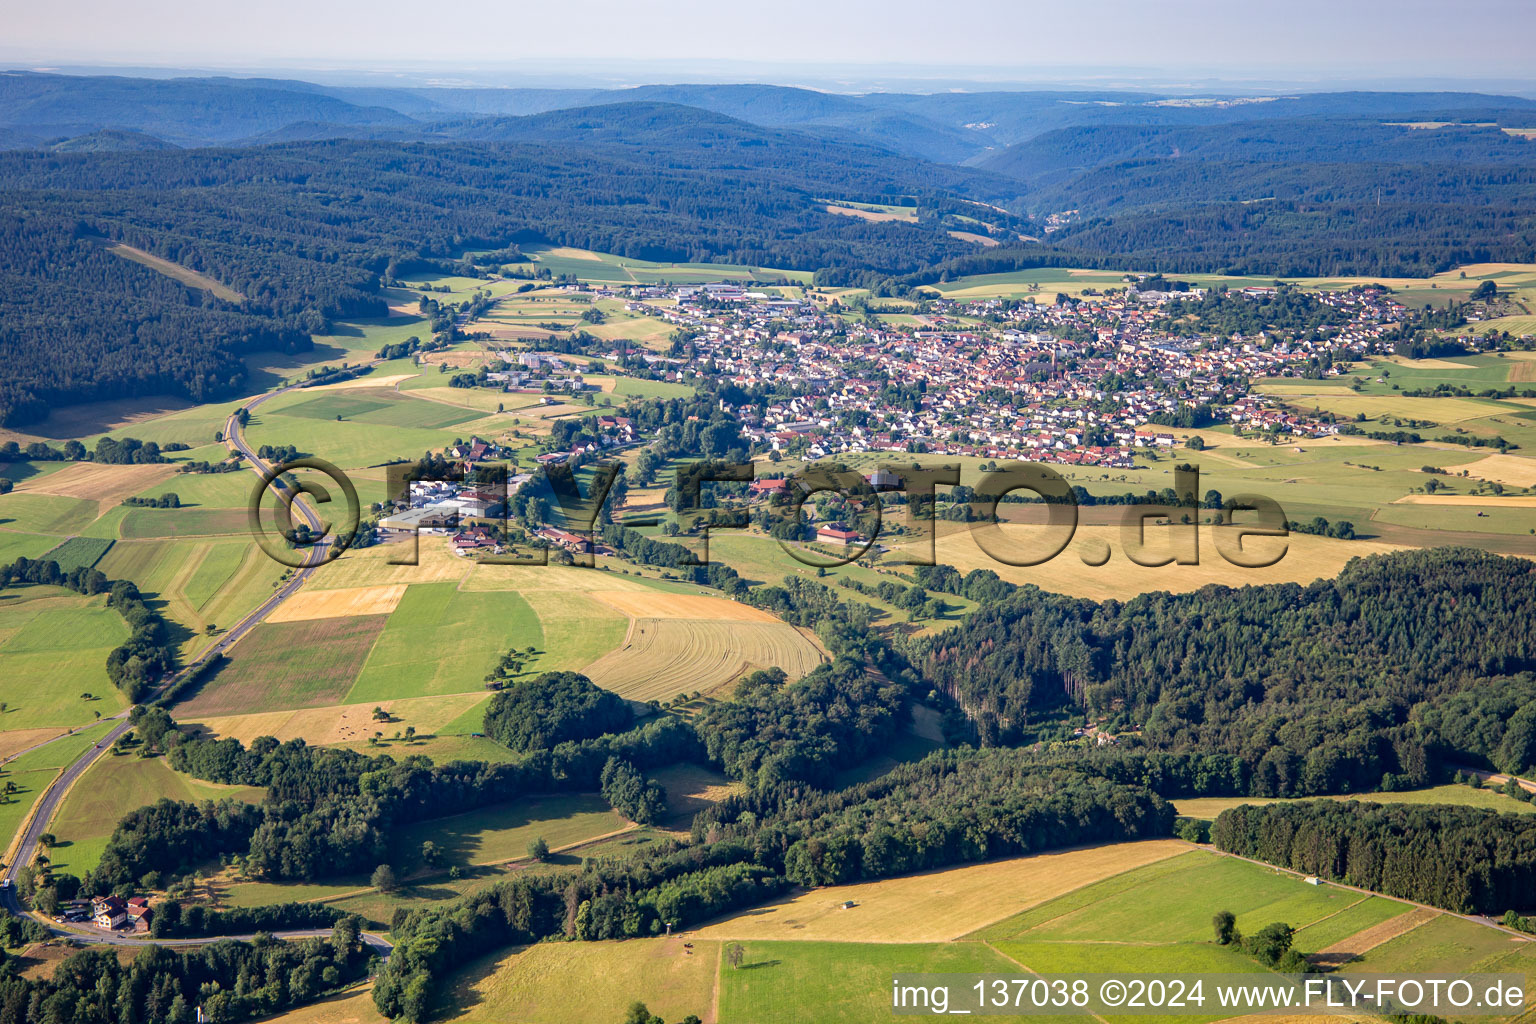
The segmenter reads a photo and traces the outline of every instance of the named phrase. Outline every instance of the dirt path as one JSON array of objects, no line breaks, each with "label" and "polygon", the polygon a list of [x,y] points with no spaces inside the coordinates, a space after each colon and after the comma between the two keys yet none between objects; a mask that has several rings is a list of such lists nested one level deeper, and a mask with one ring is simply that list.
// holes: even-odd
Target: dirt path
[{"label": "dirt path", "polygon": [[1310,961],[1320,966],[1337,967],[1359,958],[1372,949],[1416,929],[1440,916],[1438,912],[1423,908],[1418,908],[1366,929],[1309,956]]}]

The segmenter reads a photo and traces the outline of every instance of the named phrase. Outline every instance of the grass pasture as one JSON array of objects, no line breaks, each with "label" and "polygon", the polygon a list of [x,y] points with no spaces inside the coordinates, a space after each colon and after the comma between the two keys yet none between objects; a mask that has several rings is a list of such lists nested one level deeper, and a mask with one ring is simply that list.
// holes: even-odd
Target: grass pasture
[{"label": "grass pasture", "polygon": [[[1017,975],[1018,965],[983,942],[968,942],[888,945],[873,943],[795,942],[752,940],[744,944],[743,964],[737,970],[724,965],[720,970],[719,1019],[722,1023],[747,1022],[754,1024],[801,1024],[808,1021],[838,1021],[853,1024],[879,1024],[892,1020],[891,979],[897,973]],[[1027,1019],[1043,1023],[1085,1018],[1033,1017]],[[989,1020],[1021,1020],[1027,1018],[1000,1016]]]},{"label": "grass pasture", "polygon": [[484,690],[484,677],[510,647],[544,647],[545,641],[537,614],[521,596],[511,591],[476,593],[461,591],[449,582],[409,586],[388,618],[344,702],[353,703]]},{"label": "grass pasture", "polygon": [[259,624],[238,644],[231,649],[227,662],[207,679],[194,696],[178,705],[175,713],[178,719],[324,706],[340,703],[358,674],[363,658],[385,627],[386,616],[368,616],[349,619],[319,619],[296,622]]},{"label": "grass pasture", "polygon": [[126,640],[130,632],[120,615],[106,605],[106,595],[87,597],[56,587],[27,586],[10,588],[0,593],[0,657],[7,668],[0,680],[0,701],[6,704],[0,723],[3,730],[74,727],[94,721],[96,711],[106,718],[126,706],[125,700],[107,677],[105,665],[108,652]]},{"label": "grass pasture", "polygon": [[420,853],[424,841],[433,841],[442,853],[439,868],[493,864],[528,858],[528,844],[541,836],[553,850],[625,829],[628,823],[596,794],[577,794],[524,799],[480,808],[471,812],[414,823],[397,829],[391,836],[391,863],[406,876],[428,869]]},{"label": "grass pasture", "polygon": [[[1004,564],[990,557],[963,528],[941,532],[937,541],[937,559],[965,573],[977,568],[992,569],[1004,579],[1017,584],[1034,584],[1049,591],[1097,600],[1124,599],[1150,591],[1190,592],[1212,583],[1235,587],[1283,582],[1307,582],[1336,575],[1351,558],[1395,550],[1398,546],[1368,541],[1346,541],[1296,533],[1286,538],[1252,538],[1244,548],[1266,553],[1285,552],[1272,566],[1248,569],[1228,562],[1218,552],[1214,526],[1200,525],[1200,564],[1150,567],[1130,563],[1123,553],[1123,535],[1120,527],[1081,525],[1067,550],[1038,566],[1021,567]],[[1004,522],[998,547],[1024,556],[1044,554],[1048,545],[1047,527]],[[1166,543],[1159,536],[1160,527],[1147,526],[1146,543],[1150,554],[1159,554]],[[1107,565],[1086,565],[1083,558],[1107,548],[1112,553]]]},{"label": "grass pasture", "polygon": [[1320,952],[1410,912],[1412,908],[1408,905],[1386,897],[1374,896],[1361,898],[1336,914],[1326,917],[1298,930],[1295,941],[1299,948],[1314,952]]},{"label": "grass pasture", "polygon": [[1360,894],[1327,885],[1311,887],[1294,875],[1198,850],[1173,860],[1167,860],[1084,887],[1076,887],[1057,899],[1033,907],[1017,917],[988,927],[980,938],[1034,942],[1084,943],[1109,938],[1128,943],[1201,943],[1210,937],[1212,913],[1226,908],[1238,916],[1238,927],[1248,934],[1278,920],[1300,928],[1341,911],[1362,899]]},{"label": "grass pasture", "polygon": [[81,876],[96,866],[107,841],[116,825],[127,811],[151,804],[163,798],[194,803],[209,800],[232,799],[258,803],[264,796],[264,791],[256,787],[222,786],[175,773],[162,758],[139,758],[121,754],[102,758],[77,781],[59,808],[49,828],[60,840],[49,854],[55,868]]},{"label": "grass pasture", "polygon": [[[301,738],[310,744],[349,744],[366,748],[368,738],[379,732],[387,742],[377,749],[368,748],[370,753],[391,752],[400,755],[422,753],[431,756],[434,739],[393,742],[393,735],[409,726],[425,737],[459,731],[452,724],[465,716],[472,718],[472,728],[464,727],[463,732],[480,731],[483,712],[477,709],[490,696],[479,692],[435,697],[313,707],[288,710],[230,714],[183,718],[178,708],[178,719],[221,738],[232,737],[247,743],[258,736],[272,736],[282,741]],[[374,720],[373,708],[379,707],[391,715],[389,723]]]},{"label": "grass pasture", "polygon": [[1357,959],[1340,968],[1345,974],[1380,973],[1432,975],[1442,972],[1531,972],[1536,966],[1536,942],[1514,938],[1505,932],[1482,926],[1452,914],[1440,914],[1427,922],[1365,952]]},{"label": "grass pasture", "polygon": [[97,518],[100,512],[98,502],[93,500],[18,489],[0,496],[0,526],[9,531],[49,535],[62,538],[79,534]]},{"label": "grass pasture", "polygon": [[76,759],[109,732],[111,727],[108,723],[97,723],[16,757],[4,764],[4,781],[16,783],[18,789],[7,802],[0,804],[0,849],[5,850],[0,859],[9,860],[9,848],[35,802],[53,781],[63,767]]},{"label": "grass pasture", "polygon": [[[991,938],[996,923],[1029,908],[1116,876],[1131,877],[1140,869],[1174,859],[1181,863],[1193,853],[1189,844],[1171,840],[1154,840],[1039,854],[871,882],[813,890],[695,930],[700,938],[899,943],[948,941],[986,929],[978,938]],[[848,899],[857,905],[849,911],[840,908]]]}]

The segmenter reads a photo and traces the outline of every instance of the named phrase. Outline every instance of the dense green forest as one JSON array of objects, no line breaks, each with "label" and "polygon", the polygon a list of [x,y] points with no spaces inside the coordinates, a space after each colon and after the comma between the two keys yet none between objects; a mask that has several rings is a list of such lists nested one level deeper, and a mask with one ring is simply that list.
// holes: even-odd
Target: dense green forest
[{"label": "dense green forest", "polygon": [[1260,795],[1300,795],[1370,790],[1386,785],[1418,784],[1432,777],[1447,750],[1516,771],[1528,768],[1536,709],[1519,711],[1475,736],[1454,727],[1438,736],[1422,728],[1440,701],[1511,703],[1512,695],[1529,693],[1528,671],[1536,670],[1536,590],[1531,563],[1463,548],[1405,552],[1352,561],[1336,579],[1239,589],[1211,586],[1186,594],[1155,593],[1101,604],[1003,584],[990,572],[963,577],[940,566],[921,574],[928,588],[959,593],[1013,591],[1007,598],[978,608],[962,625],[912,645],[909,655],[922,675],[965,711],[976,739],[988,745],[1026,741],[1038,725],[1069,706],[1118,728],[1136,728],[1126,750],[1235,755],[1242,767],[1236,791]]},{"label": "dense green forest", "polygon": [[323,318],[269,315],[217,300],[105,249],[94,229],[63,212],[18,214],[24,205],[17,196],[6,197],[0,223],[0,351],[8,370],[0,384],[0,424],[11,425],[40,419],[52,405],[168,393],[203,402],[233,392],[247,379],[240,355],[259,349],[303,350],[311,347],[310,332],[323,326]]},{"label": "dense green forest", "polygon": [[[424,258],[456,257],[469,248],[537,242],[585,247],[643,259],[722,262],[813,270],[842,265],[884,274],[907,272],[977,248],[947,235],[941,224],[901,225],[828,215],[817,196],[878,200],[893,192],[958,195],[1004,202],[1021,192],[1017,184],[995,175],[920,162],[859,145],[827,143],[791,132],[772,133],[688,107],[614,108],[555,115],[559,123],[508,125],[496,134],[513,141],[422,144],[335,141],[234,150],[0,154],[0,202],[10,213],[0,219],[0,349],[12,370],[0,391],[0,424],[37,420],[54,403],[175,393],[198,402],[235,393],[246,378],[239,356],[258,349],[299,350],[334,317],[383,315],[380,281]],[[206,275],[244,296],[242,302],[224,302],[109,252],[101,241],[123,242]]]},{"label": "dense green forest", "polygon": [[207,1021],[232,1022],[271,1015],[306,1003],[364,977],[372,956],[360,939],[360,921],[352,917],[337,924],[331,936],[288,942],[269,937],[255,942],[219,942],[185,953],[158,946],[145,947],[124,965],[110,946],[77,953],[60,963],[50,978],[28,978],[11,971],[0,972],[0,1024],[135,1024],[150,1020],[172,1024],[194,1024],[200,1006]]}]

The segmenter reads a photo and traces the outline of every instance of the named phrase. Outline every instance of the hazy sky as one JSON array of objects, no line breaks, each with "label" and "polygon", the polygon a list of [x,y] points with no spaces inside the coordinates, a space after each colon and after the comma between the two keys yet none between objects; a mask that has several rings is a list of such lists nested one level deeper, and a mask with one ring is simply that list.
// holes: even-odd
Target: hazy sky
[{"label": "hazy sky", "polygon": [[165,65],[200,68],[353,69],[473,78],[487,71],[544,75],[563,72],[647,77],[650,62],[671,62],[715,79],[825,77],[847,67],[850,80],[904,67],[916,77],[1030,80],[1138,73],[1175,80],[1216,76],[1241,79],[1536,78],[1530,46],[1536,30],[1536,0],[1220,0],[921,0],[790,0],[750,5],[709,0],[587,0],[574,4],[510,0],[242,0],[131,0],[0,0],[0,60],[12,67],[76,64]]}]

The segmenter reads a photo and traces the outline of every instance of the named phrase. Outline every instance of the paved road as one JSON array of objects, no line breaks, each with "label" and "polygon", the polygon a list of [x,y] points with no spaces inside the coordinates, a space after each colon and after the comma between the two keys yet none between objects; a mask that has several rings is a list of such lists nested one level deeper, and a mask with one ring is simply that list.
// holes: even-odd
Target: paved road
[{"label": "paved road", "polygon": [[[131,729],[126,710],[108,720],[117,722],[100,741],[65,768],[39,798],[13,858],[0,877],[13,882],[21,866],[31,864],[36,851],[38,838],[47,828],[71,785]],[[311,548],[304,566],[299,568],[262,604],[229,629],[192,664],[159,682],[156,693],[165,690],[240,640],[278,606],[294,594],[325,560],[329,537]],[[247,458],[253,471],[260,477],[271,469],[247,443],[237,418],[233,413],[226,423],[224,435],[227,445]],[[40,917],[54,933],[90,944],[142,944],[145,940],[96,931],[62,928]],[[13,884],[0,890],[0,909],[17,916],[27,916]],[[306,501],[295,501],[295,506],[315,533],[321,530],[320,517]],[[292,390],[294,385],[263,394],[246,403],[245,408],[252,409],[279,394]],[[391,945],[378,936],[367,936],[367,941],[387,955]],[[203,945],[210,939],[162,940],[165,945]],[[282,938],[298,938],[330,932],[299,931],[275,933]]]}]

